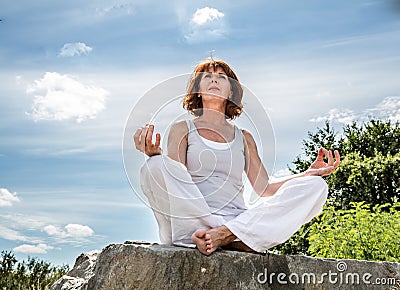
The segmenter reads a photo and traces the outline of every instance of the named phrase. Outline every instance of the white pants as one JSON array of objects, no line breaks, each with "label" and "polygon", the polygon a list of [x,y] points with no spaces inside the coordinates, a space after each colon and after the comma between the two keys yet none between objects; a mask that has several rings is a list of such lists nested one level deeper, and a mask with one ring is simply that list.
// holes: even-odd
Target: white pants
[{"label": "white pants", "polygon": [[285,182],[272,197],[262,197],[255,207],[246,210],[235,218],[228,220],[221,216],[212,213],[198,188],[193,182],[185,166],[165,155],[158,155],[149,158],[142,167],[140,179],[142,191],[146,196],[153,211],[159,226],[159,233],[161,244],[171,244],[189,247],[195,247],[190,236],[198,229],[209,229],[224,225],[241,241],[255,251],[262,252],[289,239],[302,225],[310,221],[321,212],[327,197],[328,188],[326,183],[321,177],[315,176],[300,177]]}]

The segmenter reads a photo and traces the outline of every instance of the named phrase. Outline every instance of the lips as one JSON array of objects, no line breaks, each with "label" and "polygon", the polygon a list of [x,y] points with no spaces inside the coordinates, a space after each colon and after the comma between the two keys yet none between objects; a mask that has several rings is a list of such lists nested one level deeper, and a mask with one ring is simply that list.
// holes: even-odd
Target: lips
[{"label": "lips", "polygon": [[211,90],[215,90],[220,91],[220,89],[218,87],[214,86],[213,86],[209,88],[209,92]]}]

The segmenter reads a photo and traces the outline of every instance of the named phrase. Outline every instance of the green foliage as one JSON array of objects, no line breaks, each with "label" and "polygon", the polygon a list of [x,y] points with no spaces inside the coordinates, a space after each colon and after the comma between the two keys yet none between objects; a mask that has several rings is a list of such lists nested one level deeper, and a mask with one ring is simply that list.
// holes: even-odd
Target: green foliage
[{"label": "green foliage", "polygon": [[330,205],[326,207],[321,215],[317,217],[318,222],[311,224],[308,240],[310,244],[308,251],[311,255],[328,258],[347,259],[360,259],[378,261],[394,261],[398,262],[400,259],[400,249],[399,245],[400,237],[400,202],[396,202],[392,204],[375,205],[371,210],[371,206],[362,202],[355,203],[353,201],[349,210],[337,210],[334,206]]},{"label": "green foliage", "polygon": [[372,157],[376,155],[376,152],[380,152],[383,155],[391,154],[392,156],[400,152],[400,123],[393,123],[388,120],[386,121],[372,119],[367,123],[360,125],[354,122],[350,125],[346,125],[343,129],[344,133],[342,138],[340,141],[340,149],[343,154],[346,155],[350,153],[357,152],[364,157]]},{"label": "green foliage", "polygon": [[68,265],[58,266],[53,266],[49,263],[38,259],[39,258],[30,258],[26,261],[18,262],[14,255],[11,251],[2,251],[0,259],[0,289],[6,288],[7,290],[20,289],[27,289],[31,290],[42,289],[47,289],[56,281],[68,271],[69,269]]},{"label": "green foliage", "polygon": [[10,252],[2,251],[1,255],[0,266],[0,287],[5,286],[11,285],[13,282],[13,270],[15,263],[16,265],[17,260],[14,255]]},{"label": "green foliage", "polygon": [[335,197],[335,204],[337,208],[341,208],[348,209],[351,202],[359,202],[364,201],[369,204],[373,205],[389,203],[394,200],[398,200],[400,196],[400,152],[393,156],[388,153],[385,156],[376,150],[373,157],[361,156],[359,152],[355,151],[346,155],[338,169],[328,178],[328,183],[330,191],[330,197]]},{"label": "green foliage", "polygon": [[[387,211],[389,215],[394,209],[390,211],[388,206],[379,207],[379,205],[398,202],[400,198],[400,122],[394,123],[387,121],[372,119],[362,124],[353,123],[349,125],[345,125],[341,134],[335,131],[328,121],[323,128],[317,128],[316,133],[308,132],[308,138],[303,141],[303,153],[295,158],[294,164],[293,173],[298,173],[307,169],[315,159],[319,148],[324,147],[329,150],[339,150],[342,162],[338,169],[332,174],[326,178],[329,188],[330,206],[332,206],[339,212],[352,209],[351,205],[355,202],[364,202],[373,207],[377,206],[382,211]],[[316,218],[304,226],[286,242],[273,248],[273,251],[284,254],[310,254],[310,229],[325,226]],[[350,216],[344,215],[345,219]]]},{"label": "green foliage", "polygon": [[303,154],[297,156],[294,162],[295,168],[290,170],[294,173],[298,173],[307,169],[316,157],[318,148],[324,147],[330,150],[339,150],[341,155],[342,163],[335,173],[326,178],[329,186],[329,197],[334,197],[336,201],[335,205],[339,208],[348,208],[351,202],[365,201],[373,205],[386,203],[400,198],[400,124],[374,119],[360,125],[355,122],[349,125],[344,125],[343,134],[339,135],[327,121],[324,128],[318,128],[315,133],[308,132],[308,138],[303,141]]}]

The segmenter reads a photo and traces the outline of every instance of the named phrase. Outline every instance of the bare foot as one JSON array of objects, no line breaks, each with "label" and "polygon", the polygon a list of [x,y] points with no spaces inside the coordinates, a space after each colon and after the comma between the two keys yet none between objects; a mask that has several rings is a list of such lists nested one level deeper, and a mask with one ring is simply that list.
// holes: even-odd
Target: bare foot
[{"label": "bare foot", "polygon": [[207,231],[203,229],[196,230],[192,236],[192,240],[196,245],[200,252],[206,255],[209,255],[215,251],[218,247],[227,245],[236,239],[236,237],[225,225],[220,227],[211,229]]},{"label": "bare foot", "polygon": [[192,241],[196,244],[197,248],[202,254],[207,255],[209,255],[216,249],[212,250],[212,243],[210,234],[208,234],[205,229],[200,229],[195,231],[192,235]]}]

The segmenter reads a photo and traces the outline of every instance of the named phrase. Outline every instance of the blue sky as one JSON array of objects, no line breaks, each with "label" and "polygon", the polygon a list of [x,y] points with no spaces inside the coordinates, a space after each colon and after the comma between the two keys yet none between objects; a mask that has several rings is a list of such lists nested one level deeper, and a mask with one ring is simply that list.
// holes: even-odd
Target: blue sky
[{"label": "blue sky", "polygon": [[[29,255],[60,264],[73,262],[79,253],[105,247],[109,243],[136,240],[158,241],[157,227],[151,212],[135,194],[125,173],[122,152],[123,136],[127,119],[139,100],[154,87],[168,79],[191,72],[197,62],[209,56],[209,50],[215,50],[214,55],[230,63],[242,82],[262,105],[274,128],[275,140],[259,140],[265,144],[275,143],[275,148],[265,150],[271,154],[263,157],[272,175],[286,174],[285,168],[301,151],[301,142],[309,130],[313,131],[328,118],[338,127],[353,120],[361,120],[370,115],[395,120],[400,120],[400,8],[395,0],[378,1],[260,1],[25,1],[2,0],[0,4],[0,192],[0,250],[13,250],[21,260]],[[129,172],[131,184],[137,182],[138,172]],[[134,152],[136,167],[145,159]],[[255,98],[248,98],[250,109]]]}]

